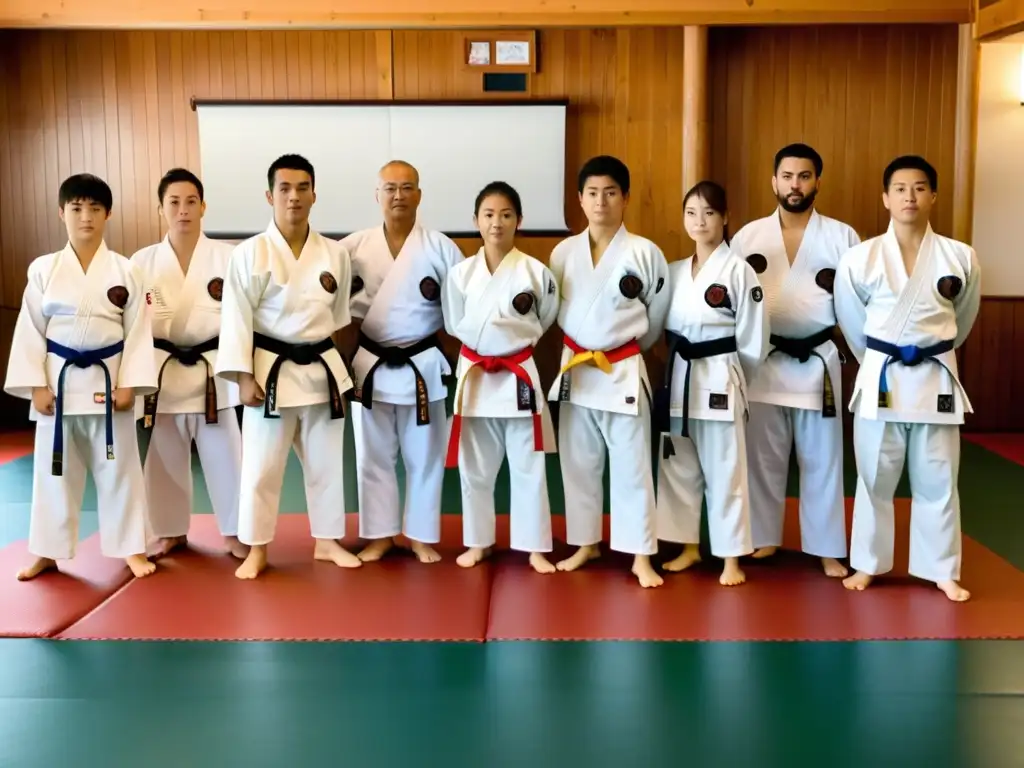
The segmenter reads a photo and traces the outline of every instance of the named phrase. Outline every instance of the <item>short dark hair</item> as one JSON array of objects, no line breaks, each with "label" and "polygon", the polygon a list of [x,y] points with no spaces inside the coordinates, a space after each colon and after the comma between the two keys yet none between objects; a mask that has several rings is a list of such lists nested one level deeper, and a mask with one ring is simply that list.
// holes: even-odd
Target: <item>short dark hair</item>
[{"label": "short dark hair", "polygon": [[84,173],[70,176],[60,186],[58,196],[58,203],[61,210],[70,202],[92,202],[102,206],[108,213],[112,210],[113,202],[111,188],[104,180],[92,174]]},{"label": "short dark hair", "polygon": [[938,184],[938,174],[934,167],[922,157],[915,155],[905,155],[896,158],[887,166],[883,174],[883,190],[888,191],[892,177],[898,170],[918,170],[924,173],[933,192],[937,192]]},{"label": "short dark hair", "polygon": [[776,153],[774,163],[774,172],[777,173],[782,161],[788,158],[792,158],[809,160],[814,166],[816,176],[821,176],[823,169],[823,161],[819,153],[807,144],[799,143],[795,143],[785,146]]},{"label": "short dark hair", "polygon": [[630,173],[627,165],[614,156],[603,155],[589,159],[581,168],[578,175],[578,192],[582,193],[588,180],[593,177],[610,177],[620,188],[624,196],[628,195],[630,190]]},{"label": "short dark hair", "polygon": [[197,190],[200,201],[204,201],[204,188],[199,178],[189,170],[182,168],[173,168],[164,175],[158,185],[158,202],[162,203],[166,194],[167,190],[171,184],[182,182],[186,182],[192,184]]},{"label": "short dark hair", "polygon": [[[698,197],[705,201],[710,208],[721,216],[725,217],[728,211],[726,190],[720,185],[710,180],[702,180],[685,193],[683,200],[684,211],[688,201],[693,197]],[[723,236],[727,243],[729,238],[727,225],[723,230]]]},{"label": "short dark hair", "polygon": [[495,181],[488,184],[481,190],[476,199],[474,209],[474,215],[478,215],[482,204],[486,198],[492,195],[500,195],[506,198],[516,212],[517,217],[521,218],[523,214],[522,209],[522,205],[520,196],[516,189],[506,182],[500,181]]},{"label": "short dark hair", "polygon": [[310,177],[312,187],[315,188],[315,174],[313,166],[305,157],[297,154],[285,154],[275,160],[268,169],[268,189],[273,190],[275,182],[276,172],[282,169],[303,171],[307,173]]}]

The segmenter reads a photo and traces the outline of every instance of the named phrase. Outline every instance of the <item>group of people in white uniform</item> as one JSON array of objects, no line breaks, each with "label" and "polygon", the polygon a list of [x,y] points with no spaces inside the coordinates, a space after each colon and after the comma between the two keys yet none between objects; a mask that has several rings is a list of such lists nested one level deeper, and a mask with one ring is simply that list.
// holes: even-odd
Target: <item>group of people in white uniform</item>
[{"label": "group of people in white uniform", "polygon": [[[770,557],[781,545],[791,450],[799,467],[801,548],[852,591],[864,589],[894,564],[894,493],[907,459],[912,491],[909,571],[959,602],[970,596],[960,584],[959,426],[972,407],[958,379],[955,350],[969,334],[980,305],[980,268],[973,248],[932,231],[928,218],[939,187],[935,169],[920,156],[899,156],[882,172],[882,200],[892,219],[886,231],[862,242],[853,228],[814,210],[824,165],[814,149],[798,143],[778,151],[771,180],[778,208],[729,236],[726,192],[704,180],[685,193],[682,215],[695,252],[669,265],[660,247],[623,226],[631,189],[628,167],[610,155],[589,159],[578,173],[578,197],[589,226],[556,245],[546,265],[515,246],[524,213],[517,190],[497,180],[479,192],[472,211],[483,245],[467,258],[449,238],[416,221],[422,193],[417,169],[399,160],[382,167],[376,192],[382,223],[336,242],[310,228],[316,170],[301,155],[285,155],[269,166],[266,197],[273,214],[268,229],[235,246],[207,238],[201,229],[206,203],[200,178],[174,168],[159,182],[158,201],[168,232],[163,239],[128,258],[108,250],[102,234],[114,205],[109,185],[91,175],[73,175],[59,188],[59,213],[69,233],[66,248],[31,262],[4,390],[29,401],[36,432],[29,549],[36,559],[17,574],[28,580],[74,556],[86,470],[96,478],[102,553],[125,560],[136,578],[153,573],[158,560],[186,543],[192,511],[191,450],[195,443],[218,524],[242,580],[256,578],[267,566],[289,451],[301,461],[315,559],[354,568],[379,559],[395,546],[409,547],[422,564],[437,562],[444,469],[457,466],[461,480],[465,568],[481,562],[495,547],[495,479],[507,458],[511,487],[510,542],[540,574],[575,570],[600,555],[605,509],[603,473],[609,461],[610,549],[633,555],[632,573],[643,588],[664,583],[653,562],[660,540],[684,545],[660,570],[679,572],[699,563],[702,504],[706,500],[711,554],[724,562],[720,582],[731,587],[747,580],[739,559]],[[860,365],[851,396],[857,478],[848,569],[843,484],[843,398],[839,332]],[[345,549],[344,420],[353,421],[361,550]],[[554,564],[545,454],[559,456],[570,557]],[[563,343],[557,376],[545,392],[533,356],[534,348],[556,323]],[[663,338],[668,354],[663,379],[651,381],[642,355]],[[447,360],[440,331],[462,343],[457,361]],[[135,422],[151,433],[143,462]],[[404,506],[395,469],[400,453],[405,470]],[[351,326],[349,349],[335,334]]]}]

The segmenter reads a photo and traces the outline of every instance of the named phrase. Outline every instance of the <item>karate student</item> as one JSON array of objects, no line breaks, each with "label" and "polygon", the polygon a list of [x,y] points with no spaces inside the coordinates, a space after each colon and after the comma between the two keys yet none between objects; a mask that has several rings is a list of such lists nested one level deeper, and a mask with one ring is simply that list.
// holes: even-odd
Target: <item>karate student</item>
[{"label": "karate student", "polygon": [[649,561],[657,551],[655,499],[651,463],[650,385],[642,352],[650,348],[662,332],[670,301],[667,263],[662,251],[652,242],[628,231],[622,223],[630,192],[629,170],[617,157],[601,156],[588,160],[578,174],[578,197],[589,224],[586,230],[559,243],[551,254],[550,267],[560,288],[559,326],[565,334],[560,367],[548,397],[559,402],[559,455],[564,486],[567,541],[579,549],[556,567],[571,572],[598,556],[602,535],[603,489],[602,478],[607,450],[610,466],[611,549],[635,555],[632,570],[642,587],[657,587],[664,582]]},{"label": "karate student", "polygon": [[974,248],[934,232],[928,220],[937,192],[937,171],[924,159],[913,155],[893,159],[883,174],[883,202],[892,217],[887,232],[855,247],[843,256],[836,278],[835,306],[840,326],[860,366],[849,408],[855,413],[854,444],[858,472],[851,540],[851,566],[857,571],[842,582],[848,589],[863,590],[875,577],[892,569],[894,540],[894,494],[907,459],[912,494],[909,563],[910,575],[933,582],[953,601],[967,601],[970,593],[958,584],[961,567],[961,541],[958,478],[960,454],[959,426],[972,407],[958,378],[955,351],[968,337],[980,308],[981,270]]},{"label": "karate student", "polygon": [[267,200],[274,212],[267,230],[239,244],[231,255],[224,283],[220,350],[215,373],[237,383],[243,405],[241,485],[239,503],[239,540],[252,548],[235,575],[243,579],[255,578],[267,565],[267,546],[274,538],[281,490],[290,448],[294,448],[302,466],[315,559],[332,562],[341,567],[359,567],[362,562],[339,544],[345,533],[343,462],[344,436],[344,393],[351,389],[351,377],[330,336],[350,323],[348,303],[351,280],[349,257],[343,246],[311,230],[308,217],[316,199],[314,167],[300,155],[283,155],[269,167]]},{"label": "karate student", "polygon": [[456,407],[446,466],[458,466],[461,480],[464,538],[468,550],[456,560],[460,566],[471,567],[489,555],[495,541],[494,483],[504,458],[508,458],[511,490],[511,549],[528,552],[530,565],[539,573],[554,573],[555,567],[544,554],[553,550],[546,474],[545,449],[554,447],[554,435],[533,355],[535,345],[557,318],[559,299],[554,277],[545,265],[515,248],[515,235],[522,221],[522,204],[518,192],[505,182],[492,182],[478,194],[473,218],[484,244],[475,255],[451,268],[443,287],[442,300],[447,331],[463,343],[457,368]]},{"label": "karate student", "polygon": [[31,401],[30,419],[36,423],[32,504],[28,549],[37,559],[17,574],[18,580],[29,580],[75,556],[81,505],[88,470],[96,485],[101,553],[108,557],[125,559],[135,578],[147,576],[156,569],[146,556],[146,498],[133,411],[135,396],[155,392],[157,380],[142,272],[125,257],[107,249],[104,239],[105,224],[112,210],[112,191],[104,181],[87,173],[67,177],[58,192],[59,215],[67,230],[68,243],[62,250],[32,260],[13,337],[5,388],[8,394]]},{"label": "karate student", "polygon": [[214,375],[219,339],[224,278],[233,246],[206,238],[201,225],[206,206],[202,182],[188,170],[176,167],[163,176],[158,186],[159,211],[169,229],[162,241],[137,251],[131,259],[143,273],[152,302],[150,307],[158,373],[158,392],[136,402],[143,407],[144,427],[153,429],[144,466],[151,532],[159,539],[154,554],[159,557],[186,543],[191,518],[193,493],[191,447],[194,440],[217,522],[230,554],[243,559],[249,550],[238,541],[238,500],[241,466],[241,432],[233,408],[239,404],[237,385]]},{"label": "karate student", "polygon": [[[382,224],[349,235],[341,242],[352,258],[351,314],[359,330],[358,348],[352,360],[356,389],[353,413],[361,537],[371,541],[358,555],[364,561],[378,561],[394,544],[394,537],[404,533],[420,562],[431,563],[442,559],[432,545],[440,540],[441,497],[448,426],[445,403],[448,391],[441,378],[452,373],[437,334],[444,326],[440,291],[450,268],[464,259],[462,253],[447,236],[419,225],[416,214],[422,195],[418,171],[405,161],[391,161],[380,170],[376,198],[382,209]],[[400,510],[396,463],[400,452],[406,473],[404,513]]]},{"label": "karate student", "polygon": [[666,323],[668,351],[665,386],[656,396],[655,427],[663,433],[657,497],[659,539],[685,544],[683,554],[663,565],[666,571],[682,571],[700,561],[699,543],[702,502],[706,495],[712,555],[725,561],[720,583],[726,586],[741,585],[746,579],[738,559],[753,552],[750,523],[746,441],[747,381],[754,376],[768,352],[769,329],[762,291],[753,268],[731,250],[725,239],[727,220],[726,193],[720,185],[704,180],[688,191],[683,201],[685,230],[696,245],[693,256],[670,265],[671,305]]},{"label": "karate student", "polygon": [[772,186],[779,207],[770,215],[747,224],[734,236],[730,247],[756,271],[770,316],[771,346],[766,362],[749,383],[750,415],[747,431],[749,446],[749,476],[754,558],[772,556],[782,544],[790,455],[794,448],[800,475],[799,508],[802,551],[819,558],[826,576],[843,578],[848,572],[840,561],[847,553],[843,479],[843,422],[836,405],[842,401],[840,353],[832,339],[837,327],[832,294],[835,272],[841,256],[860,239],[851,226],[816,212],[815,201],[820,185],[823,163],[817,151],[804,144],[792,144],[777,151]]}]

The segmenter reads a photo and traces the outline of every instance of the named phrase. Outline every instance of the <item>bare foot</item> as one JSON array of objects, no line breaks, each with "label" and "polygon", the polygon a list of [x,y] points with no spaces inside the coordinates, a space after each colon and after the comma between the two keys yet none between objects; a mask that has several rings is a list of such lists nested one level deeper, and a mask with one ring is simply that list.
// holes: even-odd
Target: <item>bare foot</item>
[{"label": "bare foot", "polygon": [[649,555],[635,555],[634,562],[631,571],[637,577],[640,584],[643,588],[651,588],[661,586],[664,582],[662,577],[656,572],[651,564]]},{"label": "bare foot", "polygon": [[547,574],[556,572],[556,566],[550,562],[544,554],[535,552],[530,554],[529,559],[529,563],[534,570],[538,573]]},{"label": "bare foot", "polygon": [[39,557],[31,565],[18,571],[16,578],[20,581],[28,581],[49,570],[57,570],[57,562],[49,558]]},{"label": "bare foot", "polygon": [[460,567],[467,568],[473,567],[491,554],[491,548],[483,548],[475,547],[468,549],[457,558],[456,562]]},{"label": "bare foot", "polygon": [[950,600],[957,602],[966,602],[970,597],[969,591],[960,586],[956,581],[945,581],[937,582],[938,588],[943,591]]},{"label": "bare foot", "polygon": [[848,569],[835,558],[822,557],[821,560],[825,575],[834,578],[845,578],[848,574]]},{"label": "bare foot", "polygon": [[858,571],[842,581],[845,588],[849,590],[864,591],[871,583],[874,577],[869,574]]},{"label": "bare foot", "polygon": [[394,546],[394,542],[392,538],[388,537],[386,538],[373,540],[362,550],[358,554],[358,558],[364,562],[374,562],[379,560]]},{"label": "bare foot", "polygon": [[698,544],[685,544],[684,549],[681,555],[663,565],[664,570],[672,572],[680,572],[696,564],[701,562],[701,558]]},{"label": "bare foot", "polygon": [[229,554],[238,559],[243,560],[246,558],[250,550],[248,546],[240,542],[237,536],[224,536],[225,544],[228,550]]},{"label": "bare foot", "polygon": [[441,561],[441,556],[431,545],[416,541],[411,541],[411,548],[421,563],[433,563]]},{"label": "bare foot", "polygon": [[150,561],[145,554],[139,554],[126,557],[126,562],[133,574],[135,578],[142,578],[151,574],[156,570],[156,564]]},{"label": "bare foot", "polygon": [[267,549],[266,545],[257,545],[251,547],[249,553],[242,564],[236,569],[235,574],[236,578],[248,580],[256,578],[267,566]]},{"label": "bare foot", "polygon": [[579,547],[573,555],[568,558],[557,563],[557,570],[562,571],[570,572],[579,568],[589,561],[600,557],[600,550],[599,545],[586,545]]},{"label": "bare foot", "polygon": [[340,567],[349,568],[358,568],[364,563],[358,556],[345,549],[338,541],[331,539],[315,539],[314,560],[319,561],[332,562]]},{"label": "bare foot", "polygon": [[757,559],[764,559],[772,556],[777,552],[778,548],[777,546],[768,546],[759,548],[752,554],[752,558]]},{"label": "bare foot", "polygon": [[167,537],[159,538],[153,547],[151,552],[151,556],[158,559],[167,556],[174,550],[187,545],[187,536],[183,535],[181,536]]},{"label": "bare foot", "polygon": [[742,584],[746,581],[745,573],[739,568],[739,558],[725,558],[723,571],[720,577],[720,584],[724,586],[734,586]]}]

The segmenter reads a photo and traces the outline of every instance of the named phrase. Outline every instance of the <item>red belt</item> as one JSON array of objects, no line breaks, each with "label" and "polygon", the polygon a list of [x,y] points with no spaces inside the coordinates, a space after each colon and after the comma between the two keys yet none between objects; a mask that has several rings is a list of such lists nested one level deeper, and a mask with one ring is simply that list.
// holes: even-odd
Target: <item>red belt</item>
[{"label": "red belt", "polygon": [[[461,350],[461,355],[472,363],[463,373],[464,378],[477,367],[488,373],[496,373],[504,370],[512,373],[528,387],[533,405],[533,425],[535,450],[543,451],[543,435],[540,414],[536,404],[536,396],[530,376],[521,365],[533,355],[533,347],[529,346],[511,355],[503,356],[482,356],[464,345]],[[445,464],[446,468],[457,468],[461,435],[462,421],[461,411],[462,399],[465,389],[464,385],[459,391],[456,401],[452,427]]]}]

